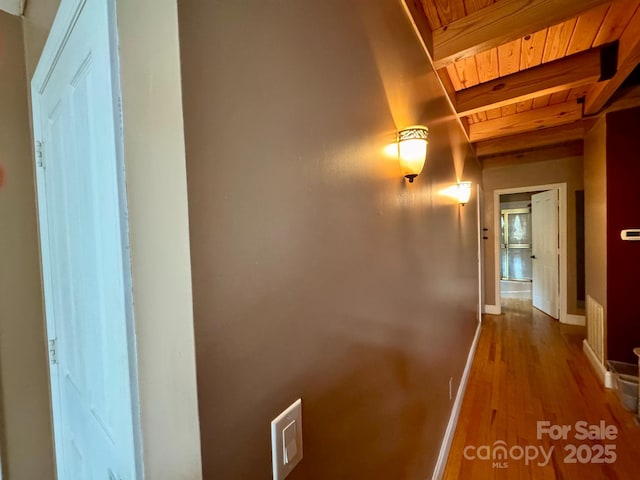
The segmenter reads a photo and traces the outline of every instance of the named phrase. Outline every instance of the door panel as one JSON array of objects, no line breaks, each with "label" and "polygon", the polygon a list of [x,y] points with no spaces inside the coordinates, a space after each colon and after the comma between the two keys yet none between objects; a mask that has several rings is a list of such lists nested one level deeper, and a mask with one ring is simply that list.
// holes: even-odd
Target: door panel
[{"label": "door panel", "polygon": [[559,286],[559,227],[558,190],[551,190],[532,195],[532,243],[533,259],[532,263],[533,281],[532,290],[533,306],[554,318],[559,318],[558,306]]},{"label": "door panel", "polygon": [[[43,165],[37,169],[38,196],[48,336],[56,351],[51,366],[52,397],[58,476],[59,480],[136,479],[135,427],[132,364],[128,321],[131,305],[127,304],[130,272],[125,268],[126,234],[121,227],[126,221],[126,212],[122,206],[123,189],[118,174],[120,167],[118,129],[112,81],[109,12],[110,1],[88,0],[75,2],[77,17],[58,15],[56,22],[69,20],[66,40],[55,55],[43,55],[33,80],[34,132],[37,142],[43,145]],[[61,9],[69,8],[73,1],[62,1]]]}]

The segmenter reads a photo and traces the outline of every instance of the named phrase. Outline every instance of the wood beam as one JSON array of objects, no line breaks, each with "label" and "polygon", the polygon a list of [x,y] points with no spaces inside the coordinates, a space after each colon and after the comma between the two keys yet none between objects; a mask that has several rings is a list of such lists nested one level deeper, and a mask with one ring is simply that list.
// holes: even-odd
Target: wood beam
[{"label": "wood beam", "polygon": [[640,8],[638,8],[619,39],[618,60],[618,66],[617,73],[609,80],[595,84],[588,93],[585,100],[585,115],[592,115],[597,113],[603,108],[627,77],[640,62]]},{"label": "wood beam", "polygon": [[490,120],[480,122],[470,125],[470,141],[473,143],[488,139],[495,138],[572,123],[582,118],[582,105],[575,102],[564,103],[527,111]]},{"label": "wood beam", "polygon": [[500,0],[487,7],[433,31],[433,59],[435,68],[440,69],[458,60],[498,46],[577,16],[581,13],[599,5],[610,2],[608,0]]},{"label": "wood beam", "polygon": [[485,157],[481,159],[483,169],[497,168],[517,164],[540,162],[583,155],[583,140],[575,140],[561,144],[549,146],[517,152],[513,152],[489,157]]},{"label": "wood beam", "polygon": [[542,96],[597,82],[601,75],[601,48],[595,48],[528,69],[472,87],[457,92],[455,104],[459,115],[466,116],[485,110],[496,108]]},{"label": "wood beam", "polygon": [[484,157],[512,152],[520,151],[543,147],[583,139],[585,132],[589,130],[595,121],[595,119],[591,120],[584,120],[565,125],[527,132],[510,136],[482,141],[475,144],[477,157]]}]

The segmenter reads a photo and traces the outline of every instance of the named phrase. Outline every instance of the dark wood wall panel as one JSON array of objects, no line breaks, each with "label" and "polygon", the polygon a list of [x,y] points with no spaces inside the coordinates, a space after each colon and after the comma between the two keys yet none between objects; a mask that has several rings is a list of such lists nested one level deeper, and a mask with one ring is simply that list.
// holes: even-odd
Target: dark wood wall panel
[{"label": "dark wood wall panel", "polygon": [[608,308],[607,315],[607,343],[609,359],[631,362],[638,361],[632,351],[634,347],[640,346],[640,283],[638,276],[640,269],[640,241],[622,241],[620,235],[621,229],[640,228],[640,146],[640,108],[636,108],[607,114],[607,299]]}]

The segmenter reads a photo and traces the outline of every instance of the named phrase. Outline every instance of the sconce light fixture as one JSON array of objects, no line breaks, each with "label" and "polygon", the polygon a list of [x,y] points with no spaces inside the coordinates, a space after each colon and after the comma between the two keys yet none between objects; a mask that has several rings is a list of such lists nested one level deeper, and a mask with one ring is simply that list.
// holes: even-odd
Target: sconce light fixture
[{"label": "sconce light fixture", "polygon": [[414,179],[420,174],[424,166],[427,150],[429,135],[429,131],[427,127],[421,126],[412,126],[404,129],[398,132],[398,155],[403,176],[408,179],[410,183],[413,183]]},{"label": "sconce light fixture", "polygon": [[472,182],[468,181],[458,183],[457,187],[457,194],[458,202],[463,206],[469,201],[471,194]]}]

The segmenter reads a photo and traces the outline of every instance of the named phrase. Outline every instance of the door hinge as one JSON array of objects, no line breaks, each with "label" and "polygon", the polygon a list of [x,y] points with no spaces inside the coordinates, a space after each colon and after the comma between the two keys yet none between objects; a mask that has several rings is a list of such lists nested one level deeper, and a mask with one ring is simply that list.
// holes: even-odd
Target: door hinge
[{"label": "door hinge", "polygon": [[57,357],[57,339],[49,339],[48,344],[49,355],[50,363],[55,366],[58,362]]},{"label": "door hinge", "polygon": [[35,150],[36,164],[38,167],[45,168],[44,153],[44,143],[41,141],[36,141],[35,144]]},{"label": "door hinge", "polygon": [[124,134],[124,126],[123,111],[122,98],[120,95],[117,100],[118,118],[119,126],[121,135],[123,136]]}]

